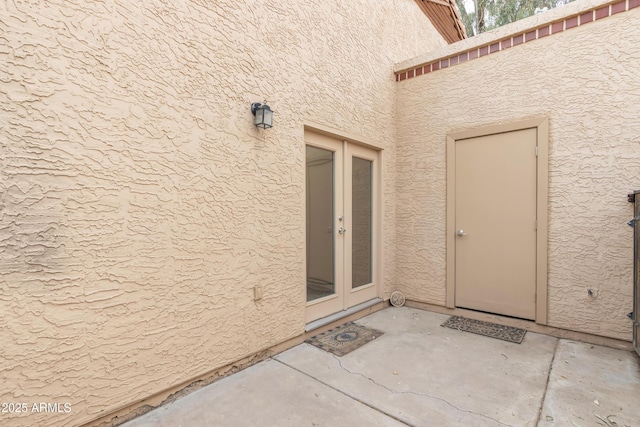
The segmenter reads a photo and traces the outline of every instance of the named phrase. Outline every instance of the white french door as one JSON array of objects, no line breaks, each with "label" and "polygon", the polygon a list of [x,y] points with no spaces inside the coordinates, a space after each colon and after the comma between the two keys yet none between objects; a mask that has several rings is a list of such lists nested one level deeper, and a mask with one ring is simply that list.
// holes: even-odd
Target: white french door
[{"label": "white french door", "polygon": [[306,301],[306,323],[344,310],[377,297],[379,292],[377,267],[378,247],[378,152],[358,145],[317,134],[305,133],[306,149]]}]

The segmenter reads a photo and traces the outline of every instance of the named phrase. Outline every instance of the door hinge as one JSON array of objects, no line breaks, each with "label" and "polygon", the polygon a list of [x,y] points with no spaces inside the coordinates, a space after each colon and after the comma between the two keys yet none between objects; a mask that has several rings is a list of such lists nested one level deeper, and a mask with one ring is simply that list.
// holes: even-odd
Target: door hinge
[{"label": "door hinge", "polygon": [[538,228],[538,220],[535,220],[535,229],[537,232]]},{"label": "door hinge", "polygon": [[536,146],[535,149],[535,156],[538,157],[538,146]]}]

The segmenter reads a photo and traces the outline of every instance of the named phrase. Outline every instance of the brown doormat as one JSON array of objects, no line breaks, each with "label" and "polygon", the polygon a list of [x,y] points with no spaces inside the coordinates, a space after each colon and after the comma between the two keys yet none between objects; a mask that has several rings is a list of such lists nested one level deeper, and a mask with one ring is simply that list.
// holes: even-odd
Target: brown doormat
[{"label": "brown doormat", "polygon": [[526,330],[519,328],[501,325],[493,323],[456,316],[452,316],[440,326],[481,335],[520,344],[523,340],[526,333]]},{"label": "brown doormat", "polygon": [[350,322],[312,337],[305,342],[338,356],[342,356],[349,353],[354,350],[382,335],[382,331],[369,328],[359,325],[353,322]]}]

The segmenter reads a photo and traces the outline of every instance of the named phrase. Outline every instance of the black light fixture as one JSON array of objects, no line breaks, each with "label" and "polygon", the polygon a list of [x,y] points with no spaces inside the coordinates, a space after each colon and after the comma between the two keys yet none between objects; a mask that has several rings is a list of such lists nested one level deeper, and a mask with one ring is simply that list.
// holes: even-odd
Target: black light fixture
[{"label": "black light fixture", "polygon": [[263,104],[258,102],[252,103],[251,108],[251,112],[255,117],[254,122],[254,126],[265,129],[273,127],[273,112],[267,104],[265,99]]}]

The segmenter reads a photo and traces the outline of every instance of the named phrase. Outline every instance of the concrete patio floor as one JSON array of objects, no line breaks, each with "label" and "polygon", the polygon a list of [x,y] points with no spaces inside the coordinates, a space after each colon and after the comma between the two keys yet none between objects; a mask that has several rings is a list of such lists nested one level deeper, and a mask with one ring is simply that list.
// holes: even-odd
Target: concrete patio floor
[{"label": "concrete patio floor", "polygon": [[159,426],[513,426],[640,426],[640,364],[636,353],[528,332],[521,345],[441,327],[448,316],[418,309],[389,307],[361,319],[357,323],[383,331],[384,335],[341,358],[307,344],[301,344],[269,359],[216,382],[124,424],[128,427]]}]

